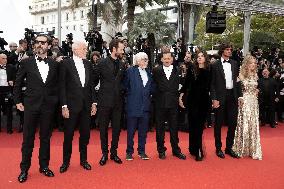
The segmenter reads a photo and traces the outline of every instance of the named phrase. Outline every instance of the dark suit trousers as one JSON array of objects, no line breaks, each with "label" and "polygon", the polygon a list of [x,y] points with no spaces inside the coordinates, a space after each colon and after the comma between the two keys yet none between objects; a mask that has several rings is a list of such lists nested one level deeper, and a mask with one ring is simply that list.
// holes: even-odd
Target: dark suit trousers
[{"label": "dark suit trousers", "polygon": [[214,127],[215,145],[216,149],[220,150],[222,146],[221,137],[221,129],[224,122],[224,119],[226,115],[227,117],[226,118],[228,126],[226,141],[226,149],[230,150],[232,147],[234,139],[236,124],[237,126],[237,115],[238,110],[237,99],[236,101],[233,94],[233,90],[226,90],[226,93],[225,100],[224,104],[220,104],[220,107],[216,109],[215,110],[216,115],[215,116],[216,122]]},{"label": "dark suit trousers", "polygon": [[145,153],[145,147],[147,135],[149,120],[149,113],[147,112],[145,112],[143,116],[144,117],[127,117],[127,146],[126,153],[131,154],[135,153],[134,152],[134,147],[133,149],[134,142],[133,137],[134,139],[135,132],[138,127],[138,153]]},{"label": "dark suit trousers", "polygon": [[78,126],[80,135],[79,140],[79,144],[80,160],[81,162],[86,161],[87,161],[87,145],[89,144],[90,132],[90,111],[88,111],[84,108],[79,112],[74,112],[70,111],[69,113],[69,117],[68,119],[64,119],[64,132],[63,153],[63,161],[65,164],[69,164],[72,152],[72,144],[74,133],[74,131],[77,124]]},{"label": "dark suit trousers", "polygon": [[188,119],[190,120],[189,123],[189,149],[190,153],[194,155],[198,155],[199,150],[203,151],[202,150],[203,143],[202,140],[203,132],[207,114],[205,113],[208,111],[204,110],[203,110],[198,107],[193,107],[193,109],[189,111]]},{"label": "dark suit trousers", "polygon": [[26,108],[24,114],[23,136],[22,151],[22,160],[20,166],[21,170],[23,171],[27,171],[30,167],[31,163],[31,159],[34,146],[34,142],[36,129],[38,125],[40,126],[39,137],[40,135],[40,139],[39,160],[40,168],[45,168],[49,166],[50,154],[50,138],[52,134],[52,122],[54,114],[54,109],[49,107],[47,108],[41,108],[41,110],[35,111],[31,111]]},{"label": "dark suit trousers", "polygon": [[267,101],[266,99],[261,103],[260,104],[260,119],[261,123],[269,123],[270,125],[274,125],[275,123],[275,102]]},{"label": "dark suit trousers", "polygon": [[103,155],[107,155],[109,151],[108,150],[108,127],[111,120],[112,132],[112,139],[110,153],[113,155],[117,155],[118,142],[119,140],[120,133],[121,127],[120,129],[121,118],[122,106],[117,105],[114,107],[99,107],[98,115],[100,131],[101,148],[102,152]]},{"label": "dark suit trousers", "polygon": [[7,93],[0,93],[0,131],[1,129],[1,112],[4,112],[5,110],[7,117],[7,131],[12,131],[12,118],[13,120],[12,110],[13,104],[12,99],[8,99],[7,97]]},{"label": "dark suit trousers", "polygon": [[178,153],[181,151],[178,145],[179,142],[177,125],[178,121],[177,119],[178,115],[178,107],[174,108],[157,108],[156,111],[156,120],[157,122],[156,133],[157,149],[159,153],[165,152],[166,151],[166,147],[164,146],[165,130],[165,122],[168,121],[170,133],[170,140],[173,154],[174,153]]}]

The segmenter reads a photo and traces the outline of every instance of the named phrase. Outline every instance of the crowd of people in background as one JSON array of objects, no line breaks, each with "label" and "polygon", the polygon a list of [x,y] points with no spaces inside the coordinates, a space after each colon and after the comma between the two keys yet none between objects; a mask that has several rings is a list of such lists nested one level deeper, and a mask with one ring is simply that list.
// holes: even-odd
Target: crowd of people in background
[{"label": "crowd of people in background", "polygon": [[[7,133],[12,134],[15,129],[23,134],[21,173],[18,178],[19,182],[27,181],[28,171],[30,166],[36,128],[40,125],[40,172],[49,177],[54,176],[53,172],[48,168],[50,156],[50,139],[53,128],[64,132],[63,155],[60,173],[65,173],[69,169],[72,150],[72,142],[75,128],[79,130],[80,134],[79,144],[80,158],[80,165],[87,170],[91,170],[91,166],[87,160],[87,146],[89,142],[91,129],[98,128],[100,133],[102,157],[99,163],[102,167],[106,164],[110,153],[110,159],[119,164],[123,163],[117,153],[121,128],[127,130],[127,140],[126,161],[134,160],[134,134],[138,129],[138,156],[144,160],[150,159],[146,152],[146,140],[148,131],[156,130],[157,151],[160,159],[166,159],[165,131],[169,131],[173,156],[185,160],[186,156],[179,147],[178,130],[189,132],[189,153],[195,157],[196,161],[202,161],[204,157],[203,138],[203,129],[214,127],[216,154],[219,158],[224,158],[226,154],[234,158],[246,156],[261,160],[262,156],[259,133],[259,127],[268,124],[272,128],[276,128],[279,122],[283,122],[284,102],[284,71],[283,52],[278,48],[274,48],[267,54],[261,49],[254,47],[249,55],[244,56],[241,48],[234,49],[230,43],[224,43],[220,45],[218,54],[208,55],[205,49],[198,47],[187,48],[182,39],[178,39],[174,46],[164,46],[152,52],[150,40],[142,40],[139,48],[130,48],[127,38],[116,37],[108,44],[104,40],[100,49],[94,49],[90,52],[86,43],[74,41],[71,47],[72,53],[67,53],[65,49],[59,46],[59,39],[40,35],[36,37],[32,48],[28,49],[29,45],[27,41],[23,39],[19,41],[19,45],[13,42],[9,44],[9,51],[0,53],[0,105],[2,113],[7,116]],[[228,125],[225,153],[222,152],[221,129],[223,124]],[[14,105],[16,105],[19,122],[17,128],[13,128]],[[108,127],[112,127],[112,138],[110,151],[108,147]],[[248,134],[243,130],[248,128],[252,128]]]}]

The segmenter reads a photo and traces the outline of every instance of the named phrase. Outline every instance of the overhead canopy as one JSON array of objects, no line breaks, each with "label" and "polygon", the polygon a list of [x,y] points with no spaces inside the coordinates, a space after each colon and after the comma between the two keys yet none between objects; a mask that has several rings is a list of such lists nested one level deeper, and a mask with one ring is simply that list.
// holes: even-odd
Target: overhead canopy
[{"label": "overhead canopy", "polygon": [[281,4],[278,4],[266,3],[270,1],[266,0],[265,1],[256,0],[181,0],[181,3],[191,4],[198,5],[205,5],[209,6],[216,5],[216,3],[218,3],[218,7],[230,10],[242,11],[255,12],[269,14],[284,16],[284,2],[281,6]]}]

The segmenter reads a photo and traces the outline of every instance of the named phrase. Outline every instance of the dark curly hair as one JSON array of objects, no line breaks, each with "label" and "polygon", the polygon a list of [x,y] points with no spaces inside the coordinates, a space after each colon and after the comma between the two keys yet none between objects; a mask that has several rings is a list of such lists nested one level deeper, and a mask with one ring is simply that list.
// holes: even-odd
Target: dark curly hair
[{"label": "dark curly hair", "polygon": [[223,42],[225,43],[220,44],[218,53],[220,57],[221,56],[222,56],[223,53],[226,48],[233,48],[233,45],[232,44],[228,42]]}]

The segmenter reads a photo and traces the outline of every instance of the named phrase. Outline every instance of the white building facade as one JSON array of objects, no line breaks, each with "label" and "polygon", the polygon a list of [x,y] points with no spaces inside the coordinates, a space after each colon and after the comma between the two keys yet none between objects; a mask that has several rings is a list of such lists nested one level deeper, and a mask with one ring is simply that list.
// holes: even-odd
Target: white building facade
[{"label": "white building facade", "polygon": [[[72,10],[70,5],[72,0],[61,0],[61,31],[62,41],[65,40],[67,34],[72,33],[74,37],[74,40],[85,40],[84,32],[88,32],[90,29],[88,24],[89,20],[87,15],[91,10],[92,5],[91,4],[92,0],[88,0],[90,2],[73,10]],[[55,31],[55,36],[59,35],[58,34],[58,0],[30,0],[29,11],[32,17],[32,29],[36,32],[40,32]],[[123,24],[123,26],[116,26],[113,24],[106,24],[100,16],[98,19],[98,26],[99,30],[102,35],[104,40],[108,42],[110,41],[112,36],[114,36],[116,32],[123,32],[126,28],[128,24]],[[157,9],[159,10],[168,17],[167,22],[172,24],[177,27],[178,19],[178,15],[177,4],[171,1],[167,7],[162,7],[155,4],[151,7],[150,6],[146,7],[146,10],[152,10]],[[139,14],[144,10],[136,6],[135,14]]]},{"label": "white building facade", "polygon": [[[90,30],[89,26],[88,13],[91,12],[91,2],[73,10],[72,10],[70,6],[71,4],[71,0],[61,0],[61,32],[62,40],[65,40],[67,34],[72,33],[74,37],[74,40],[85,40],[84,32],[86,33]],[[55,36],[59,35],[58,34],[58,0],[31,0],[30,3],[29,10],[32,17],[32,29],[36,32],[40,32],[55,31]],[[100,18],[98,18],[98,25],[100,29],[100,33],[102,34],[104,40],[109,41],[114,34],[118,31],[117,27],[111,24],[107,24]]]}]

